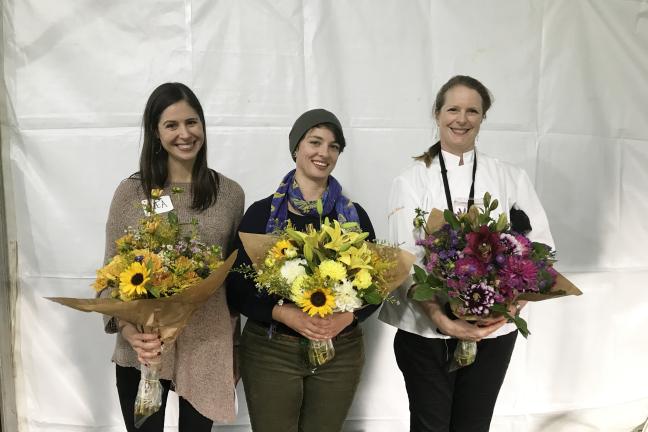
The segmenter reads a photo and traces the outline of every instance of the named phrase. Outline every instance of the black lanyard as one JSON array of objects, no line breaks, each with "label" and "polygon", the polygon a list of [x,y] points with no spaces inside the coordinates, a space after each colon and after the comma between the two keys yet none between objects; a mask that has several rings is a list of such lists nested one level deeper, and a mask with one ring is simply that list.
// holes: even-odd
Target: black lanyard
[{"label": "black lanyard", "polygon": [[[440,149],[438,155],[441,168],[441,172],[443,180],[445,193],[447,204],[449,210],[454,213],[450,189],[447,177],[447,171],[442,153]],[[474,203],[474,188],[476,169],[477,165],[476,150],[474,150],[472,176],[472,180],[466,212]]]}]

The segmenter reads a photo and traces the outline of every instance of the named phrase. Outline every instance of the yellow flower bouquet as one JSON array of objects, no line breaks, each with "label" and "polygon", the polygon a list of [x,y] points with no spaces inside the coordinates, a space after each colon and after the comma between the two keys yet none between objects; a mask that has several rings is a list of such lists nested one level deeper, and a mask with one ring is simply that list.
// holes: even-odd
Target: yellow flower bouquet
[{"label": "yellow flower bouquet", "polygon": [[[321,224],[321,228],[317,230],[312,226],[308,226],[305,232],[294,229],[290,224],[277,234],[262,234],[240,233],[241,240],[255,268],[241,269],[245,274],[253,279],[259,289],[291,301],[311,316],[317,315],[324,317],[335,312],[351,312],[369,304],[379,304],[407,278],[414,256],[396,247],[367,242],[368,232],[362,232],[356,222],[341,223],[336,220],[330,221],[326,218]],[[309,340],[308,359],[313,367],[324,364],[333,358],[335,351],[331,340],[323,341]]]},{"label": "yellow flower bouquet", "polygon": [[[236,257],[236,251],[224,262],[218,245],[209,246],[199,241],[196,221],[180,223],[174,210],[164,214],[157,214],[153,211],[155,200],[160,197],[161,190],[152,190],[153,202],[145,205],[145,217],[140,220],[137,227],[129,227],[124,236],[116,240],[117,254],[104,266],[98,270],[93,286],[98,294],[107,289],[110,298],[81,299],[56,297],[50,300],[81,311],[96,312],[135,324],[141,332],[158,333],[166,348],[173,343],[195,310],[202,306],[222,284]],[[135,404],[135,426],[139,427],[151,415],[158,411],[161,405],[162,390],[159,378],[162,360],[142,366],[142,375]],[[183,232],[186,226],[190,227],[188,233]]]}]

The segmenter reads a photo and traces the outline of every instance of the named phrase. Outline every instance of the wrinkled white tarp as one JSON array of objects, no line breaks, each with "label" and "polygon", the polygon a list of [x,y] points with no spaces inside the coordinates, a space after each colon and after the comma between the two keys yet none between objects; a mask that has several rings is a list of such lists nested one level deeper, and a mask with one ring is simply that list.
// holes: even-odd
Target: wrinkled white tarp
[{"label": "wrinkled white tarp", "polygon": [[[238,181],[245,188],[247,204],[270,194],[292,164],[287,147],[287,133],[296,116],[308,108],[323,106],[339,114],[349,143],[334,173],[350,196],[366,208],[380,237],[386,236],[386,192],[393,177],[432,142],[431,108],[436,91],[452,74],[471,74],[486,83],[496,100],[479,136],[479,149],[524,167],[534,181],[547,211],[560,256],[560,268],[583,290],[584,296],[529,306],[530,340],[519,340],[496,410],[492,431],[628,431],[648,416],[648,217],[648,80],[648,2],[636,0],[502,0],[498,1],[308,0],[158,0],[145,2],[72,0],[3,0],[6,106],[10,120],[1,133],[8,142],[13,189],[20,259],[17,350],[19,416],[24,432],[123,431],[110,358],[114,338],[103,333],[100,316],[79,313],[42,300],[44,296],[92,296],[90,282],[102,259],[105,218],[117,182],[137,170],[141,113],[150,91],[164,81],[183,81],[195,90],[206,111],[210,166]],[[372,319],[366,326],[367,360],[363,380],[348,418],[348,430],[408,431],[407,396],[391,350],[392,329]],[[244,402],[236,425],[217,430],[249,431]],[[172,403],[167,424],[176,425]]]}]

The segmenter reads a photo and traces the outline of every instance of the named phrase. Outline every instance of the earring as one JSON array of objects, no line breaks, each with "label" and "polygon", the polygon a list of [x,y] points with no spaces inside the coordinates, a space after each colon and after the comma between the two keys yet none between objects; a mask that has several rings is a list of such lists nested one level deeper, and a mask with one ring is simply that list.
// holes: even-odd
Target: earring
[{"label": "earring", "polygon": [[297,151],[295,150],[292,154],[293,159],[296,160],[297,156]]},{"label": "earring", "polygon": [[433,142],[436,143],[440,138],[440,134],[438,124],[435,124],[435,128],[433,132]]}]

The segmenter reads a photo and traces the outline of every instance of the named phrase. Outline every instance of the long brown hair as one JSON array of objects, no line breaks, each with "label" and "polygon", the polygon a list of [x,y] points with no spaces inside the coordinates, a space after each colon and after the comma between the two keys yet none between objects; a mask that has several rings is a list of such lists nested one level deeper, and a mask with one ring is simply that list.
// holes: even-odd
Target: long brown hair
[{"label": "long brown hair", "polygon": [[147,102],[143,116],[144,139],[140,159],[140,171],[131,177],[139,179],[146,195],[150,201],[151,188],[164,188],[168,178],[168,154],[162,146],[157,133],[158,124],[162,113],[167,107],[180,101],[186,101],[197,113],[202,123],[204,139],[203,145],[197,154],[192,171],[192,208],[198,210],[204,210],[215,204],[219,188],[219,179],[216,172],[207,167],[207,140],[205,120],[202,107],[198,99],[189,87],[181,83],[166,83],[157,87],[152,93]]},{"label": "long brown hair", "polygon": [[[478,80],[472,77],[464,75],[456,75],[448,80],[440,89],[436,96],[433,112],[436,118],[445,102],[446,93],[451,89],[457,86],[464,86],[475,91],[480,95],[482,102],[483,117],[486,118],[486,113],[492,105],[492,97],[490,91]],[[439,140],[425,152],[418,156],[413,157],[415,160],[424,162],[428,168],[430,166],[434,158],[438,155],[441,150],[441,145]]]}]

